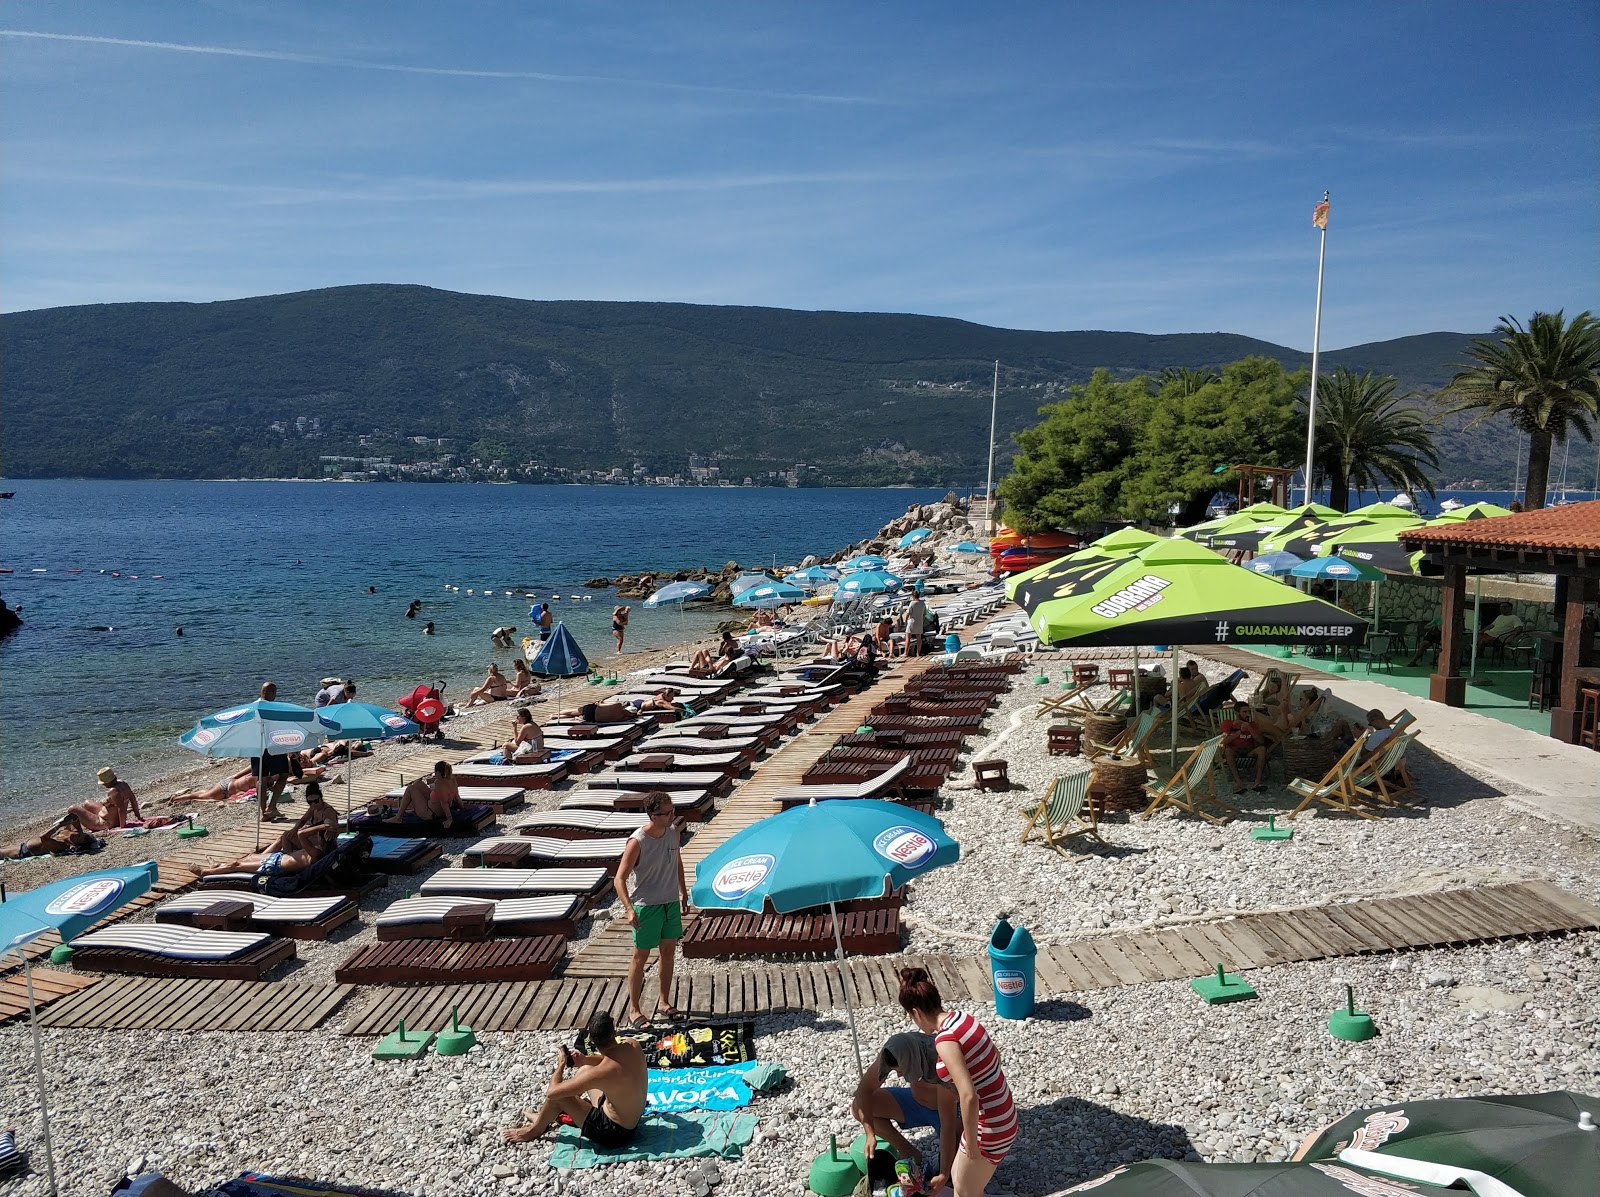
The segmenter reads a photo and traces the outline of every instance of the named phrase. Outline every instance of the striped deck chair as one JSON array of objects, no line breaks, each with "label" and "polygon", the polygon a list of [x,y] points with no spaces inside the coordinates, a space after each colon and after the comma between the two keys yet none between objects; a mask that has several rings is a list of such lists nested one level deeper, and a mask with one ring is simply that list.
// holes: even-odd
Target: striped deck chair
[{"label": "striped deck chair", "polygon": [[1072,683],[1059,694],[1042,699],[1035,710],[1034,715],[1036,719],[1052,713],[1083,714],[1092,713],[1095,709],[1086,696],[1093,686]]},{"label": "striped deck chair", "polygon": [[1091,741],[1084,744],[1084,755],[1091,759],[1105,755],[1121,760],[1140,760],[1148,766],[1153,766],[1148,747],[1150,737],[1163,721],[1161,712],[1151,708],[1140,715],[1134,724],[1129,728],[1111,745],[1102,745]]},{"label": "striped deck chair", "polygon": [[1286,785],[1292,793],[1301,796],[1302,800],[1288,817],[1293,819],[1316,803],[1371,819],[1376,819],[1375,815],[1358,807],[1351,786],[1351,777],[1357,767],[1365,737],[1350,747],[1320,780],[1314,782],[1304,778],[1293,778]]},{"label": "striped deck chair", "polygon": [[1035,804],[1024,804],[1019,811],[1027,821],[1019,842],[1026,842],[1037,827],[1045,842],[1059,854],[1066,857],[1065,845],[1076,837],[1082,836],[1102,845],[1093,808],[1088,801],[1088,789],[1092,774],[1085,770],[1056,778],[1044,798]]},{"label": "striped deck chair", "polygon": [[1380,750],[1366,763],[1357,767],[1350,775],[1350,789],[1356,799],[1378,807],[1397,807],[1414,792],[1414,784],[1405,766],[1404,756],[1417,734],[1407,735],[1396,733],[1390,737]]},{"label": "striped deck chair", "polygon": [[[1146,784],[1145,789],[1152,799],[1140,817],[1147,820],[1157,811],[1168,806],[1184,811],[1218,825],[1226,823],[1237,813],[1237,809],[1217,795],[1212,773],[1222,738],[1218,735],[1196,746],[1176,773],[1159,788]],[[1223,809],[1226,813],[1221,818],[1200,808],[1203,802]]]}]

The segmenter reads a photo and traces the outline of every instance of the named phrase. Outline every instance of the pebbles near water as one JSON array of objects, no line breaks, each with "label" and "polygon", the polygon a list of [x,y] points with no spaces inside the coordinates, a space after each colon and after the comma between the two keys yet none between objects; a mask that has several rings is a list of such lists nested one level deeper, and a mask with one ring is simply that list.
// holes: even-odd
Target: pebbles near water
[{"label": "pebbles near water", "polygon": [[[1021,1137],[989,1192],[1048,1194],[1126,1161],[1157,1154],[1221,1160],[1282,1159],[1304,1135],[1357,1106],[1478,1092],[1600,1089],[1600,995],[1593,984],[1600,932],[1561,937],[1311,962],[1249,971],[1259,1000],[1208,1008],[1181,982],[1129,986],[1044,1000],[1026,1023],[1001,1020],[987,1003],[974,1010],[994,1034],[1023,1112]],[[251,1168],[348,1180],[415,1194],[546,1193],[622,1195],[694,1193],[695,1160],[560,1173],[547,1168],[548,1147],[504,1145],[498,1131],[540,1099],[560,1034],[488,1034],[470,1056],[402,1064],[373,1063],[370,1040],[341,1037],[338,1015],[324,1029],[301,1035],[45,1032],[62,1192],[99,1194],[140,1161],[193,1188]],[[1021,845],[1017,805],[1082,760],[1048,755],[1034,705],[1055,687],[1035,686],[1025,670],[967,757],[1006,757],[1015,788],[1009,795],[973,791],[966,770],[953,776],[941,816],[964,849],[961,863],[917,882],[908,909],[908,950],[980,955],[994,916],[1003,909],[1044,943],[1253,910],[1537,877],[1600,901],[1600,844],[1582,832],[1544,821],[1504,801],[1496,784],[1424,752],[1412,769],[1431,807],[1369,823],[1344,817],[1301,817],[1289,843],[1253,842],[1247,828],[1292,805],[1279,777],[1265,795],[1248,795],[1247,817],[1220,828],[1164,813],[1147,823],[1119,816],[1101,826],[1108,846],[1066,861],[1036,840]],[[803,1194],[807,1166],[833,1133],[853,1137],[847,1102],[857,1076],[842,1009],[757,1019],[759,1055],[787,1067],[793,1084],[753,1105],[762,1127],[745,1159],[720,1162],[720,1195]],[[0,1027],[0,1107],[38,1158],[27,1026]],[[1382,1031],[1359,1045],[1332,1039],[1324,1025],[1349,983]],[[907,1024],[898,1009],[872,1008],[856,1013],[867,1051]],[[324,978],[348,945],[309,945],[294,979]],[[6,1191],[43,1193],[35,1175]],[[371,908],[397,897],[401,878]],[[500,707],[474,718],[510,718]],[[560,799],[536,794],[536,809]]]}]

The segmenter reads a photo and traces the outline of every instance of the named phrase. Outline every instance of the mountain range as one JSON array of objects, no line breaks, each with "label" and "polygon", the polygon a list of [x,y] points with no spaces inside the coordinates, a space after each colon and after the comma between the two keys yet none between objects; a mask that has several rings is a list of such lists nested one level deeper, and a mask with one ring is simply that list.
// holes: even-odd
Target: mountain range
[{"label": "mountain range", "polygon": [[[419,286],[374,284],[208,303],[129,303],[47,309],[0,315],[4,402],[0,465],[8,477],[319,477],[336,457],[359,459],[333,468],[433,463],[415,477],[485,476],[558,480],[618,469],[618,477],[676,475],[857,485],[981,483],[986,471],[993,361],[1001,361],[998,419],[999,473],[1011,451],[1010,434],[1036,421],[1038,409],[1103,367],[1122,377],[1174,367],[1218,367],[1251,354],[1276,358],[1293,370],[1309,365],[1303,352],[1232,333],[1042,332],[1000,329],[939,317],[633,302],[536,301],[452,293]],[[1321,364],[1394,374],[1405,388],[1430,393],[1449,379],[1473,334],[1438,332],[1325,352]],[[1510,481],[1514,438],[1446,426],[1438,438],[1451,477]]]}]

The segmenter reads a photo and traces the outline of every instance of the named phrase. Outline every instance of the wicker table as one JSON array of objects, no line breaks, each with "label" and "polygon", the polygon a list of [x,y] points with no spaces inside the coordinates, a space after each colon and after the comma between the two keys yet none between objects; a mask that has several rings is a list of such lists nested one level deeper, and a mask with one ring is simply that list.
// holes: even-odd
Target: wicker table
[{"label": "wicker table", "polygon": [[1324,777],[1337,762],[1341,754],[1338,744],[1330,737],[1313,737],[1291,736],[1283,741],[1282,750],[1286,777],[1317,781]]},{"label": "wicker table", "polygon": [[1142,810],[1149,802],[1143,788],[1148,774],[1143,763],[1137,759],[1129,760],[1106,756],[1095,761],[1092,767],[1091,786],[1104,792],[1105,810]]}]

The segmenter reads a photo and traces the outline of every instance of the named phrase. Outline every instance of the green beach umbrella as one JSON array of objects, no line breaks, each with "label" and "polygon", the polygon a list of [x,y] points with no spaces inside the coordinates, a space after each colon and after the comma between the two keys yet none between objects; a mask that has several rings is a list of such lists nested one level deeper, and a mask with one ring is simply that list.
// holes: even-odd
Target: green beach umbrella
[{"label": "green beach umbrella", "polygon": [[1355,1111],[1325,1129],[1305,1153],[1308,1159],[1336,1156],[1397,1175],[1413,1161],[1482,1173],[1502,1187],[1494,1190],[1480,1181],[1470,1182],[1478,1194],[1509,1191],[1527,1197],[1565,1197],[1594,1190],[1594,1178],[1600,1175],[1600,1130],[1594,1129],[1600,1098],[1565,1090],[1529,1095],[1496,1095],[1400,1102]]},{"label": "green beach umbrella", "polygon": [[1300,593],[1272,579],[1237,568],[1219,553],[1181,539],[1164,540],[1111,564],[1087,591],[1039,603],[1030,613],[1031,624],[1044,642],[1086,647],[1119,646],[1154,643],[1281,644],[1357,645],[1365,638],[1367,623],[1330,604]]},{"label": "green beach umbrella", "polygon": [[1429,523],[1445,524],[1467,520],[1498,517],[1513,514],[1509,509],[1492,503],[1480,502],[1442,513]]},{"label": "green beach umbrella", "polygon": [[1071,554],[1021,572],[1008,580],[1005,586],[1006,594],[1026,610],[1049,598],[1064,597],[1080,592],[1088,580],[1098,576],[1107,562],[1117,561],[1163,539],[1152,534],[1133,528],[1125,528],[1112,533]]},{"label": "green beach umbrella", "polygon": [[1234,527],[1235,521],[1246,520],[1238,527],[1245,527],[1270,521],[1281,522],[1286,510],[1272,503],[1258,503],[1242,509],[1236,512],[1214,518],[1181,530],[1176,534],[1182,538],[1204,540],[1223,526]]},{"label": "green beach umbrella", "polygon": [[1321,555],[1336,555],[1390,573],[1417,575],[1424,553],[1407,549],[1398,539],[1400,531],[1423,526],[1425,521],[1385,520],[1378,524],[1352,529],[1318,545]]}]

